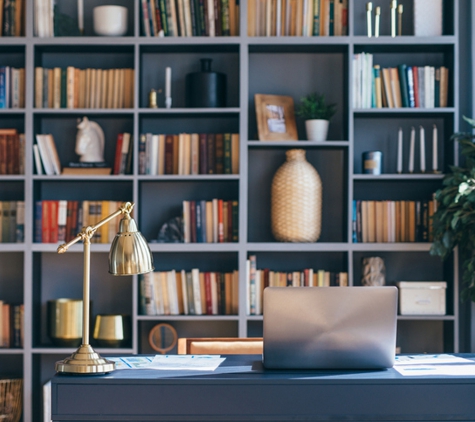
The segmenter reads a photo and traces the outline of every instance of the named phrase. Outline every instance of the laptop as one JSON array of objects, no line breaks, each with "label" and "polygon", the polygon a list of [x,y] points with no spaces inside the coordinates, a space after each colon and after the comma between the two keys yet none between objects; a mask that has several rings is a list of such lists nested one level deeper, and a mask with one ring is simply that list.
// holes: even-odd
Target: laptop
[{"label": "laptop", "polygon": [[263,294],[263,366],[267,368],[284,369],[379,369],[393,367],[395,356],[398,294],[396,286],[372,287],[267,287]]}]

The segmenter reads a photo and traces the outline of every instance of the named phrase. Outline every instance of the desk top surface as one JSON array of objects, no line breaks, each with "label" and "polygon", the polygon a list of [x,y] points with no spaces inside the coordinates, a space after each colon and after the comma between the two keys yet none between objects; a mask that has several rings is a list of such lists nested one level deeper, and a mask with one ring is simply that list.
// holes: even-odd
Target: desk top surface
[{"label": "desk top surface", "polygon": [[[270,370],[263,367],[260,355],[222,355],[226,358],[215,371],[179,370],[133,369],[121,369],[105,375],[77,375],[57,374],[53,379],[53,384],[87,384],[92,383],[99,385],[132,383],[136,384],[165,383],[212,383],[216,384],[237,383],[265,384],[271,382],[286,383],[333,384],[345,384],[360,383],[369,384],[440,383],[446,384],[457,383],[475,383],[475,376],[471,375],[449,376],[403,376],[393,368],[380,370]],[[460,356],[469,359],[475,364],[475,354],[457,354]]]}]

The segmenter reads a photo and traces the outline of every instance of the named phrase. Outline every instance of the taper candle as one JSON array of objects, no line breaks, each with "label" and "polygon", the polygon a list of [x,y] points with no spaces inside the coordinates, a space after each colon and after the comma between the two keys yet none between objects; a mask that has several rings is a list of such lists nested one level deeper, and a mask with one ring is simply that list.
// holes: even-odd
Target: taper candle
[{"label": "taper candle", "polygon": [[166,108],[171,108],[172,99],[171,96],[171,67],[166,67],[165,80],[165,104]]},{"label": "taper candle", "polygon": [[397,1],[395,0],[391,0],[390,5],[390,11],[391,31],[391,37],[395,37],[396,35],[396,17]]},{"label": "taper candle", "polygon": [[402,34],[402,23],[403,5],[401,4],[399,4],[397,9],[398,15],[398,35],[401,36]]},{"label": "taper candle", "polygon": [[367,35],[368,37],[372,37],[372,2],[367,2],[366,6],[367,24]]},{"label": "taper candle", "polygon": [[437,173],[438,167],[438,132],[437,127],[434,123],[433,128],[433,132],[432,141],[433,145],[432,164],[432,170]]},{"label": "taper candle", "polygon": [[423,174],[425,171],[425,132],[424,128],[420,125],[420,169]]},{"label": "taper candle", "polygon": [[82,36],[84,33],[84,9],[83,0],[77,0],[77,5],[78,9],[77,14],[78,12],[78,28]]},{"label": "taper candle", "polygon": [[411,130],[410,142],[409,161],[408,169],[409,173],[413,173],[414,169],[414,159],[415,139],[415,129],[413,126]]},{"label": "taper candle", "polygon": [[375,37],[379,37],[380,20],[381,10],[381,9],[378,5],[375,9]]},{"label": "taper candle", "polygon": [[400,126],[398,133],[398,143],[397,162],[397,173],[402,173],[402,158],[403,144],[402,146],[403,140],[403,132],[401,127]]}]

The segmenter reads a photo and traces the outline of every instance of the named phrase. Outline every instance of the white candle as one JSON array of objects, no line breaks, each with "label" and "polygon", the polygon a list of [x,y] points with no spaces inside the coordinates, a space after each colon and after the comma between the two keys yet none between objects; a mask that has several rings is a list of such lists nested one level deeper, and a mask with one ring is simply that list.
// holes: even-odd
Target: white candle
[{"label": "white candle", "polygon": [[78,0],[77,4],[78,8],[78,27],[81,34],[85,33],[84,32],[84,13],[83,0]]},{"label": "white candle", "polygon": [[420,169],[423,174],[425,171],[425,133],[424,129],[421,125],[420,128]]},{"label": "white candle", "polygon": [[171,97],[171,69],[170,67],[166,67],[165,84],[165,97]]},{"label": "white candle", "polygon": [[398,144],[397,163],[397,173],[402,173],[402,152],[403,144],[402,146],[403,139],[403,135],[402,128],[399,128],[398,135]]},{"label": "white candle", "polygon": [[438,168],[438,134],[437,127],[434,123],[433,128],[433,135],[432,139],[433,147],[432,165],[432,169],[435,173],[436,172]]},{"label": "white candle", "polygon": [[409,163],[408,167],[409,173],[413,173],[414,167],[414,159],[415,139],[415,129],[413,126],[411,130],[410,144],[409,159]]}]

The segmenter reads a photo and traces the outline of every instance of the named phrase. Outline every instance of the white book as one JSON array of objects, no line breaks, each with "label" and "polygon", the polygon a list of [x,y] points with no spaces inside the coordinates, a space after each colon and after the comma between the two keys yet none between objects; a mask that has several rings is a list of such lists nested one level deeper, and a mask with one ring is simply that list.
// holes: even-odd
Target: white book
[{"label": "white book", "polygon": [[255,275],[255,315],[261,315],[262,313],[262,291],[263,275],[263,271],[261,270],[256,270]]},{"label": "white book", "polygon": [[214,0],[204,0],[208,2],[207,3],[209,30],[209,35],[210,37],[214,37],[216,35],[215,30],[215,25],[214,6]]},{"label": "white book", "polygon": [[246,281],[245,285],[246,289],[246,315],[251,315],[250,310],[250,300],[251,302],[250,295],[250,261],[248,258],[246,261]]},{"label": "white book", "polygon": [[50,156],[54,171],[55,175],[60,175],[61,173],[61,165],[59,157],[54,140],[53,135],[51,134],[42,135],[45,137],[48,153]]},{"label": "white book", "polygon": [[184,239],[184,243],[189,243],[191,242],[190,223],[190,205],[189,201],[184,200],[182,205],[183,207],[183,227]]},{"label": "white book", "polygon": [[65,242],[66,238],[66,231],[67,209],[67,201],[65,200],[59,200],[58,203],[58,243],[62,243]]},{"label": "white book", "polygon": [[51,413],[51,379],[44,384],[42,388],[43,398],[43,422],[51,422],[52,418]]},{"label": "white book", "polygon": [[186,278],[186,274],[185,270],[181,270],[181,281],[183,296],[183,304],[184,314],[187,315],[189,314],[188,299],[187,289]]},{"label": "white book", "polygon": [[155,307],[157,316],[158,315],[163,315],[164,313],[164,305],[162,289],[161,274],[160,272],[153,272],[154,298]]},{"label": "white book", "polygon": [[284,0],[276,0],[277,5],[276,6],[276,36],[281,36],[282,34],[281,19],[282,21],[282,1]]},{"label": "white book", "polygon": [[211,295],[212,315],[217,315],[218,313],[218,289],[216,273],[214,272],[210,272]]},{"label": "white book", "polygon": [[141,300],[142,310],[141,310],[144,315],[156,315],[156,311],[154,299],[154,294],[153,273],[147,273],[142,276],[140,284],[141,290]]},{"label": "white book", "polygon": [[213,229],[213,241],[214,243],[218,243],[218,199],[213,199],[212,202],[212,207],[213,213],[212,211],[213,219],[212,218],[213,225],[212,223]]},{"label": "white book", "polygon": [[38,144],[34,144],[33,146],[34,160],[35,160],[36,172],[39,176],[40,175],[44,174],[41,162],[41,159]]},{"label": "white book", "polygon": [[48,153],[47,140],[45,139],[45,135],[40,134],[36,134],[36,139],[41,158],[46,175],[54,175],[55,172],[51,158]]},{"label": "white book", "polygon": [[192,273],[193,294],[194,300],[195,311],[195,315],[202,315],[203,313],[201,303],[200,277],[199,270],[200,269],[192,269],[191,273]]},{"label": "white book", "polygon": [[149,161],[150,175],[155,175],[159,174],[158,172],[158,168],[159,146],[159,135],[154,135],[148,134],[146,135],[150,137],[150,148]]},{"label": "white book", "polygon": [[425,108],[431,108],[430,97],[431,86],[430,85],[430,66],[424,66],[424,100]]},{"label": "white book", "polygon": [[179,315],[178,295],[177,291],[176,280],[176,270],[172,270],[167,272],[167,284],[168,288],[169,306],[171,315]]},{"label": "white book", "polygon": [[430,65],[429,70],[429,78],[430,94],[429,99],[430,97],[430,108],[434,108],[435,106],[435,67]]}]

